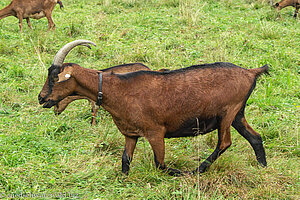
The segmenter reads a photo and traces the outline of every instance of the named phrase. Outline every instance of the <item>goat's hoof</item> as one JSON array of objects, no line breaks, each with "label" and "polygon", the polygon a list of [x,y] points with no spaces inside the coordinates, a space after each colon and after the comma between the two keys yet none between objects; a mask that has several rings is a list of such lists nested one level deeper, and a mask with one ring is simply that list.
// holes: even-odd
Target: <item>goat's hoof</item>
[{"label": "goat's hoof", "polygon": [[129,170],[127,171],[123,171],[122,169],[122,175],[124,176],[128,176],[129,172]]},{"label": "goat's hoof", "polygon": [[267,163],[265,162],[258,162],[259,166],[263,167],[267,167]]},{"label": "goat's hoof", "polygon": [[184,175],[188,175],[186,176],[190,175],[193,175],[193,172],[187,171],[183,171],[182,174]]},{"label": "goat's hoof", "polygon": [[206,171],[206,168],[200,168],[200,167],[192,171],[192,174],[203,173]]},{"label": "goat's hoof", "polygon": [[181,176],[184,174],[179,170],[171,168],[168,168],[167,171],[169,175],[174,176]]}]

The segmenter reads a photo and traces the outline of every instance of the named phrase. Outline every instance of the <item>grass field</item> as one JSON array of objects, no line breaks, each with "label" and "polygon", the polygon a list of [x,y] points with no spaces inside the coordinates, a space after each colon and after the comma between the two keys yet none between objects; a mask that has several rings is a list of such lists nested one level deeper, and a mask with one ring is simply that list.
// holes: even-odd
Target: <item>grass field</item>
[{"label": "grass field", "polygon": [[[257,199],[300,199],[300,150],[299,146],[300,72],[300,32],[299,19],[293,19],[294,8],[290,7],[283,9],[279,14],[271,8],[267,0],[88,0],[63,0],[65,8],[62,12],[57,5],[54,10],[53,15],[57,30],[47,32],[47,19],[32,20],[33,31],[28,28],[25,19],[23,33],[19,33],[18,20],[13,16],[0,20],[0,198],[18,197],[22,194],[47,196],[38,199],[50,199],[59,194],[61,199],[69,199],[68,195],[82,199]],[[263,76],[258,79],[257,85],[248,102],[245,115],[252,127],[262,135],[267,156],[268,168],[262,168],[257,165],[254,153],[248,142],[232,129],[232,145],[209,169],[206,173],[190,176],[172,177],[155,168],[152,151],[147,141],[140,139],[137,145],[129,176],[124,176],[121,172],[121,157],[124,146],[124,138],[117,129],[108,113],[101,109],[97,116],[98,124],[94,127],[90,126],[90,106],[87,101],[81,100],[71,104],[62,115],[55,116],[52,109],[43,109],[38,103],[37,97],[47,76],[47,70],[50,66],[57,51],[65,44],[76,39],[87,39],[95,42],[98,46],[90,50],[84,47],[76,47],[68,56],[65,62],[73,62],[87,68],[100,69],[124,63],[141,62],[153,69],[167,68],[174,69],[200,64],[220,61],[229,62],[247,68],[253,68],[268,64],[270,68],[270,76]],[[217,143],[217,133],[213,132],[204,136],[192,138],[166,139],[166,165],[177,169],[190,171],[196,168],[214,149]],[[10,0],[1,0],[0,9],[9,4]]]}]

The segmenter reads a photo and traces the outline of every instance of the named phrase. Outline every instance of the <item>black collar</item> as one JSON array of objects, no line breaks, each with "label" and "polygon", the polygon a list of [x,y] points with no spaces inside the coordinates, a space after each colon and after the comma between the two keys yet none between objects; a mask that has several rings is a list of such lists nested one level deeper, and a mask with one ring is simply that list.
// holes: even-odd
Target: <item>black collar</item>
[{"label": "black collar", "polygon": [[102,76],[102,72],[99,72],[99,90],[97,100],[96,105],[100,106],[102,103],[103,96],[102,89],[102,78],[103,80]]}]

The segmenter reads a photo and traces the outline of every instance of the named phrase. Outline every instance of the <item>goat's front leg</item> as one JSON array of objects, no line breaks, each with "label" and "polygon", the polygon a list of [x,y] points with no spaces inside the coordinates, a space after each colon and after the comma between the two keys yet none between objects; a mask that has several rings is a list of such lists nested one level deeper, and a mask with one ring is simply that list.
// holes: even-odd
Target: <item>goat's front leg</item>
[{"label": "goat's front leg", "polygon": [[26,18],[27,23],[30,29],[32,29],[32,24],[31,26],[30,18]]},{"label": "goat's front leg", "polygon": [[223,121],[223,125],[218,129],[218,143],[216,148],[212,154],[203,162],[201,164],[197,169],[192,172],[194,173],[198,172],[202,173],[205,172],[208,167],[231,145],[231,141],[230,126],[231,123],[224,123]]},{"label": "goat's front leg", "polygon": [[122,172],[126,175],[128,175],[129,170],[130,166],[130,162],[132,161],[134,149],[135,149],[138,137],[131,137],[125,136],[125,147],[122,158]]},{"label": "goat's front leg", "polygon": [[165,149],[164,136],[162,135],[160,136],[155,136],[148,138],[147,138],[151,146],[154,153],[154,160],[157,168],[161,169],[168,172],[168,174],[174,176],[178,176],[182,174],[181,171],[177,170],[178,169],[167,168],[165,164],[164,165]]},{"label": "goat's front leg", "polygon": [[17,16],[19,20],[19,22],[20,32],[23,32],[23,13],[21,12],[17,12]]}]

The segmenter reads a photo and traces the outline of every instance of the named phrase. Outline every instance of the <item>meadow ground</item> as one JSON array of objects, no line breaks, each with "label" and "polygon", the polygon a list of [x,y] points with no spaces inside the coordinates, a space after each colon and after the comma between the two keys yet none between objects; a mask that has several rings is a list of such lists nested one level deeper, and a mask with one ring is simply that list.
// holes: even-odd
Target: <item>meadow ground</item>
[{"label": "meadow ground", "polygon": [[[299,19],[293,19],[294,8],[290,7],[281,11],[280,15],[271,8],[267,0],[79,0],[63,0],[65,8],[62,12],[57,5],[52,15],[56,24],[56,30],[47,32],[47,19],[32,20],[33,31],[29,29],[24,20],[24,32],[20,34],[17,19],[13,17],[4,18],[0,23],[0,198],[23,194],[32,195],[61,195],[63,199],[70,194],[81,199],[294,199],[300,199],[299,168],[300,164],[299,133],[299,115],[300,103],[299,98],[300,32]],[[153,69],[167,68],[174,69],[200,64],[221,61],[230,62],[248,69],[270,64],[270,76],[260,76],[255,90],[247,103],[246,116],[250,124],[262,135],[267,156],[268,168],[258,167],[253,151],[248,142],[232,129],[232,145],[209,169],[206,173],[191,176],[171,177],[154,167],[153,154],[148,142],[140,138],[135,152],[129,176],[121,175],[121,156],[123,152],[124,138],[117,129],[108,113],[102,109],[97,116],[98,123],[95,127],[90,126],[90,105],[83,100],[72,103],[61,116],[55,116],[52,109],[44,109],[38,104],[37,97],[47,75],[47,69],[51,64],[55,54],[63,45],[77,39],[87,39],[95,42],[98,46],[90,50],[84,47],[77,47],[68,56],[65,62],[72,62],[88,68],[100,69],[124,63],[141,62]],[[198,166],[214,149],[217,142],[217,133],[213,132],[204,136],[166,140],[166,164],[171,167],[190,171]],[[6,6],[11,0],[1,0],[0,8]],[[47,200],[55,196],[42,197]]]}]

